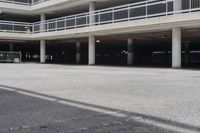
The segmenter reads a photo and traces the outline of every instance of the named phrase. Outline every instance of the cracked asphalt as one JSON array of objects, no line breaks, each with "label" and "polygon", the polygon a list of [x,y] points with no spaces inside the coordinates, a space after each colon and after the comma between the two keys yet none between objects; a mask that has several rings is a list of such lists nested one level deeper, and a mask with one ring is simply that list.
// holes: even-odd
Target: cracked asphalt
[{"label": "cracked asphalt", "polygon": [[157,133],[200,132],[200,89],[200,70],[182,70],[158,68],[145,68],[123,67],[91,66],[75,66],[61,65],[39,64],[0,64],[0,133]]}]

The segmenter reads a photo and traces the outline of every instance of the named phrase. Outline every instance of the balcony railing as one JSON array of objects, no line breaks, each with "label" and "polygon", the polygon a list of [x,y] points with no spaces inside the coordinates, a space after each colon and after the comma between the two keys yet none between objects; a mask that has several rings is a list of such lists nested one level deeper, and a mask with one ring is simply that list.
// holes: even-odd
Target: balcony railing
[{"label": "balcony railing", "polygon": [[48,1],[50,0],[32,0],[31,5],[35,5],[41,3]]},{"label": "balcony railing", "polygon": [[31,33],[31,29],[29,29],[33,26],[32,25],[31,23],[17,22],[3,21],[1,19],[0,24],[0,32],[4,32],[15,33]]},{"label": "balcony railing", "polygon": [[[174,0],[147,0],[145,1],[134,3],[105,9],[97,10],[91,13],[86,13],[69,16],[49,20],[42,22],[37,22],[33,24],[33,33],[46,32],[56,31],[69,29],[73,29],[82,27],[86,27],[92,25],[100,25],[114,23],[127,21],[131,21],[141,19],[145,19],[154,17],[172,15],[175,13],[183,13],[195,11],[199,11],[200,9],[200,0],[182,0],[182,10],[173,11],[173,6]],[[95,22],[94,23],[90,23],[89,21],[89,17],[93,17],[95,18]],[[40,29],[42,25],[44,28]]]},{"label": "balcony railing", "polygon": [[[38,22],[30,24],[25,23],[20,23],[22,30],[17,31],[19,29],[14,27],[16,26],[17,28],[18,24],[14,22],[15,23],[11,22],[3,23],[5,29],[2,31],[17,32],[27,33],[27,29],[23,27],[28,27],[28,31],[32,31],[28,33],[35,33],[48,32],[79,28],[84,27],[101,25],[115,23],[128,21],[132,21],[142,19],[146,19],[155,17],[172,15],[178,13],[186,13],[191,12],[200,11],[200,0],[182,0],[182,10],[174,10],[173,7],[174,0],[148,0],[144,1],[115,7],[105,9],[97,10],[93,12],[90,12],[63,17],[44,21],[42,22]],[[91,23],[89,21],[90,16],[95,18],[95,22]],[[11,28],[11,27],[15,28],[10,30],[6,30],[6,25]],[[0,24],[0,31],[1,29],[1,22]]]},{"label": "balcony railing", "polygon": [[8,3],[15,4],[23,5],[30,6],[38,4],[43,2],[50,1],[48,0],[0,0],[0,2]]}]

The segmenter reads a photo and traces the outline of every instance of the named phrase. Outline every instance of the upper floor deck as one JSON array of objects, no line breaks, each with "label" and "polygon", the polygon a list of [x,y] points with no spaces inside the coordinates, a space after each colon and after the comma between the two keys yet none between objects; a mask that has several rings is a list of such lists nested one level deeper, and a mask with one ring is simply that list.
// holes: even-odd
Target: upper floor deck
[{"label": "upper floor deck", "polygon": [[[133,28],[134,26],[134,22],[142,20],[146,20],[147,22],[153,18],[172,16],[176,15],[177,14],[187,14],[187,17],[190,13],[199,12],[200,10],[200,1],[198,0],[182,0],[181,7],[180,9],[175,9],[174,6],[174,0],[145,0],[147,1],[137,2],[135,3],[118,6],[113,7],[104,9],[96,10],[92,12],[87,12],[79,14],[72,15],[44,21],[40,22],[30,23],[18,22],[4,21],[0,21],[0,32],[16,33],[25,34],[33,34],[42,33],[71,30],[72,29],[79,29],[87,27],[93,27],[102,26],[110,24],[116,24],[124,22],[132,22]],[[90,17],[93,17],[95,20],[92,24],[89,20]],[[200,18],[197,14],[196,19]],[[163,24],[166,23],[163,20]]]}]

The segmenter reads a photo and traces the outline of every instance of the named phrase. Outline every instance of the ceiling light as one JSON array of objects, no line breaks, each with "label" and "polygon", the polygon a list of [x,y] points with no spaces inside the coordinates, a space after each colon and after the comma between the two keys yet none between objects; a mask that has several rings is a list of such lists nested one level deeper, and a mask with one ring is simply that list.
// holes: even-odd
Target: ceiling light
[{"label": "ceiling light", "polygon": [[100,43],[101,41],[100,40],[96,40],[96,43]]}]

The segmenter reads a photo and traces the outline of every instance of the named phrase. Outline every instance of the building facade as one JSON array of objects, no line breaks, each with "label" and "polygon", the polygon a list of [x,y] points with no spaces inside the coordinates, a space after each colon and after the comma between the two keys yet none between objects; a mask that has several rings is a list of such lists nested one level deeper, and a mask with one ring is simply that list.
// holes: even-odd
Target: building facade
[{"label": "building facade", "polygon": [[41,63],[50,62],[62,62],[69,61],[69,63],[86,64],[92,65],[97,64],[118,64],[137,65],[154,64],[171,66],[174,68],[181,68],[182,65],[197,64],[200,62],[199,40],[200,14],[200,0],[0,0],[0,51],[21,51],[23,61],[40,61]]}]

